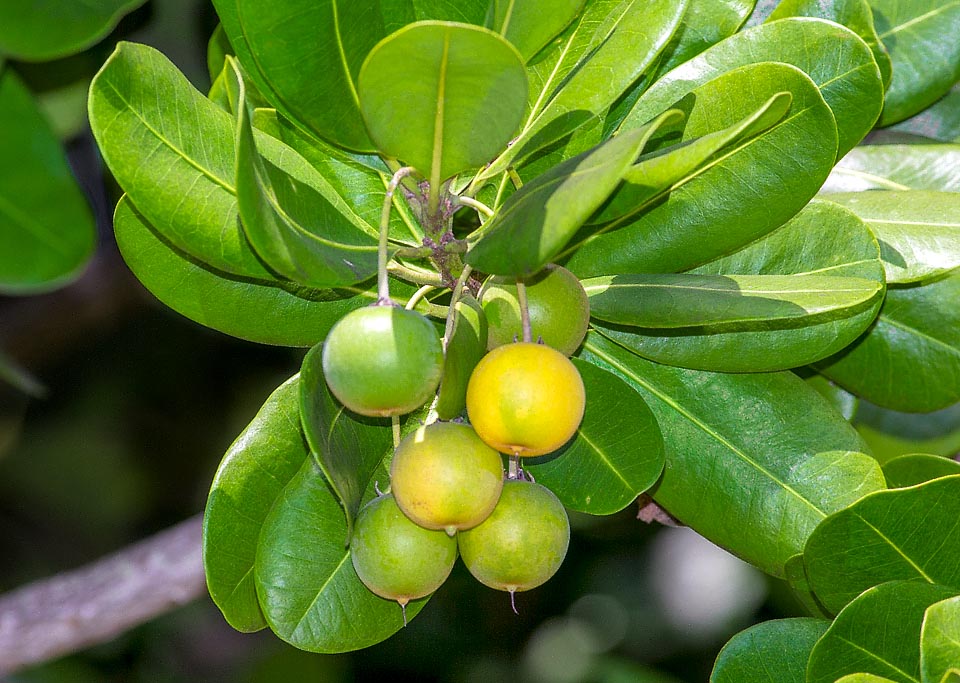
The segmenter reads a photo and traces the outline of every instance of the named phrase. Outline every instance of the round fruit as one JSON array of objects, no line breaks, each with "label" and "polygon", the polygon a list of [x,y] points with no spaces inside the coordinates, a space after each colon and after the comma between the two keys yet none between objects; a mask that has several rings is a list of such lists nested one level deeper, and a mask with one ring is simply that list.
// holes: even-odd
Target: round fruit
[{"label": "round fruit", "polygon": [[560,352],[546,345],[521,342],[498,347],[482,358],[470,378],[467,391],[467,413],[472,426],[483,441],[501,452],[521,456],[537,456],[556,450],[570,439],[579,427],[585,409],[585,389],[579,373],[571,361]]},{"label": "round fruit", "polygon": [[323,371],[330,390],[343,405],[357,413],[370,416],[390,416],[408,413],[423,405],[435,393],[442,374],[443,356],[440,340],[432,324],[420,314],[391,305],[375,305],[350,312],[334,325],[324,343],[322,354]]},{"label": "round fruit", "polygon": [[[544,343],[569,356],[575,352],[585,337],[590,318],[588,297],[578,278],[568,270],[556,264],[550,264],[534,275],[525,279],[528,312],[534,339],[541,337]],[[521,315],[515,278],[493,276],[487,279],[480,291],[479,296],[489,327],[487,342],[489,350],[507,344],[522,337]]]},{"label": "round fruit", "polygon": [[503,484],[503,468],[500,455],[481,440],[471,427],[462,424],[438,422],[418,429],[403,439],[397,448],[391,464],[391,490],[401,510],[415,523],[429,529],[442,529],[452,536],[456,531],[476,526],[489,516],[498,501]]},{"label": "round fruit", "polygon": [[539,484],[517,480],[507,480],[504,485],[500,500],[490,517],[478,526],[458,534],[458,542],[462,559],[472,575],[487,586],[512,593],[532,589],[544,583],[555,574],[562,562],[568,549],[570,533],[569,521],[564,507],[550,490]]},{"label": "round fruit", "polygon": [[374,499],[362,508],[357,518],[350,546],[353,564],[360,579],[372,592],[386,599],[395,600],[404,607],[408,601],[425,596],[435,591],[446,580],[457,558],[457,541],[442,532],[425,529],[410,521],[398,507],[392,495],[388,494]]}]

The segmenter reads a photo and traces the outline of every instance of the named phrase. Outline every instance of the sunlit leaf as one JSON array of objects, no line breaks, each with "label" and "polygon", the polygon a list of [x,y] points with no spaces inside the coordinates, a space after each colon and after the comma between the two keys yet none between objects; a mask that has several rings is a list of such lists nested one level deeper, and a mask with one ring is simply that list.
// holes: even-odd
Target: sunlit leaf
[{"label": "sunlit leaf", "polygon": [[795,618],[762,622],[735,635],[720,651],[711,674],[710,683],[806,683],[804,672],[811,651],[819,638],[826,632],[831,622],[821,619]]},{"label": "sunlit leaf", "polygon": [[847,154],[835,167],[821,190],[822,193],[845,192],[859,192],[867,190],[929,190],[951,192],[960,192],[960,145],[952,144],[885,144],[859,146]]},{"label": "sunlit leaf", "polygon": [[957,672],[957,665],[960,665],[960,597],[954,597],[930,606],[926,611],[921,631],[921,678],[923,682],[940,683],[948,679],[952,672]]},{"label": "sunlit leaf", "polygon": [[894,488],[901,488],[915,486],[939,478],[954,475],[960,475],[960,463],[947,457],[925,454],[908,454],[891,459],[883,464],[883,471],[889,487]]},{"label": "sunlit leaf", "polygon": [[528,62],[569,24],[574,20],[585,4],[585,0],[491,0],[489,12],[489,27],[501,35],[517,48],[526,63]]}]

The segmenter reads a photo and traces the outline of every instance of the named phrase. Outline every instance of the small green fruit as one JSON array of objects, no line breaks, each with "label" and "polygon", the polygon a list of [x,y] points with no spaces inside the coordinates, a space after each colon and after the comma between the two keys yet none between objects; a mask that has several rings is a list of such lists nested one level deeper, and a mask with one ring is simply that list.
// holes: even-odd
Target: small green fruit
[{"label": "small green fruit", "polygon": [[391,490],[401,510],[415,523],[429,529],[442,529],[452,536],[456,531],[473,527],[485,520],[490,514],[498,501],[503,484],[503,468],[500,454],[483,442],[472,428],[463,424],[438,422],[420,428],[406,437],[399,445],[391,463]]},{"label": "small green fruit", "polygon": [[512,593],[532,589],[544,583],[555,574],[562,562],[568,549],[570,533],[569,521],[564,507],[550,490],[539,484],[517,480],[507,480],[504,485],[498,504],[491,515],[479,526],[457,534],[461,557],[472,575],[487,586]]},{"label": "small green fruit", "polygon": [[420,314],[390,305],[375,305],[350,312],[333,327],[325,340],[322,353],[323,372],[330,390],[343,405],[357,413],[370,416],[392,416],[412,412],[431,398],[440,382],[443,365],[443,354],[439,337],[432,324]]},{"label": "small green fruit", "polygon": [[[575,352],[585,337],[590,318],[588,297],[577,277],[565,268],[555,264],[549,264],[534,275],[525,279],[528,308],[533,338],[542,337],[544,343],[569,356]],[[488,349],[493,349],[522,338],[521,314],[515,279],[492,275],[483,285],[479,297],[488,322]]]},{"label": "small green fruit", "polygon": [[410,521],[398,507],[392,495],[388,494],[374,499],[362,508],[357,518],[350,546],[353,565],[361,581],[374,593],[384,598],[397,601],[403,607],[411,600],[426,596],[435,591],[446,580],[457,558],[457,545],[455,539],[442,532],[425,529]]}]

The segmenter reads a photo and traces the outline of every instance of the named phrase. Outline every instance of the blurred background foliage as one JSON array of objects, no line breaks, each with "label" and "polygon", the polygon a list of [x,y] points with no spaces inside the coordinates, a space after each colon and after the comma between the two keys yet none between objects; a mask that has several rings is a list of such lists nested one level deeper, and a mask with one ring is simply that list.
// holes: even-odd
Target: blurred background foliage
[{"label": "blurred background foliage", "polygon": [[[110,217],[120,191],[104,172],[86,122],[86,92],[91,78],[121,38],[146,43],[166,53],[202,92],[207,90],[206,43],[218,20],[205,0],[152,0],[127,14],[107,37],[76,55],[43,62],[10,61],[7,65],[23,79],[66,148],[69,162],[97,217],[97,252],[80,279],[59,291],[28,297],[0,297],[0,351],[32,375],[45,397],[31,398],[8,383],[0,388],[0,592],[87,562],[199,512],[220,457],[272,389],[300,366],[300,352],[258,346],[204,330],[157,303],[127,271],[113,244]],[[222,681],[260,683],[283,680],[324,681],[408,680],[477,683],[498,680],[562,683],[666,683],[706,681],[718,649],[738,630],[760,620],[804,614],[784,584],[765,576],[688,530],[645,525],[631,508],[608,519],[574,515],[571,551],[559,574],[544,587],[518,596],[519,617],[511,612],[507,595],[485,589],[459,565],[422,614],[394,638],[360,653],[323,657],[299,652],[266,633],[245,635],[232,631],[208,598],[136,629],[113,642],[11,676],[8,680],[23,683]],[[907,451],[952,454],[960,449],[960,405],[928,416],[908,416],[860,404],[855,420],[882,462]]]}]

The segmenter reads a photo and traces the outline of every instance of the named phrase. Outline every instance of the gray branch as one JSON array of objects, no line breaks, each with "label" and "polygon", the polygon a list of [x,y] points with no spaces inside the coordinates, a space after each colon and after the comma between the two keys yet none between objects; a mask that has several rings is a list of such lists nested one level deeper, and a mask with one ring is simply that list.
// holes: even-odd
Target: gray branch
[{"label": "gray branch", "polygon": [[32,583],[0,596],[0,675],[34,664],[41,663],[114,638],[135,626],[197,599],[206,591],[201,555],[201,517],[199,515],[86,566]]}]

